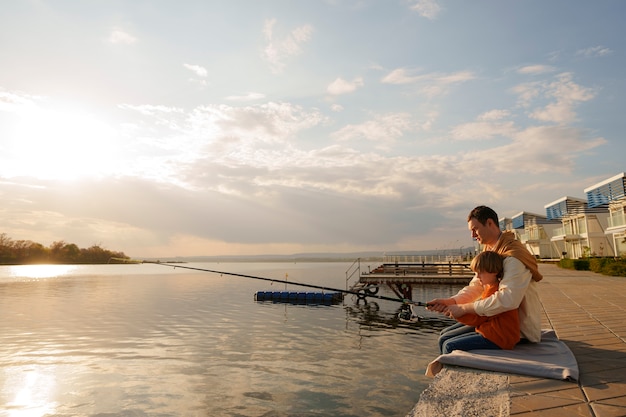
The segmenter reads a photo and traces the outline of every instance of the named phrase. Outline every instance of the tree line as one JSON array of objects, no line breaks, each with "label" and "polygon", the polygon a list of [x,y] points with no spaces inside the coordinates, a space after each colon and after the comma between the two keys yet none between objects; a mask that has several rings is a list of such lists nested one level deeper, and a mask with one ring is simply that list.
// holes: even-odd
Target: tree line
[{"label": "tree line", "polygon": [[0,264],[30,264],[43,263],[66,264],[97,264],[108,263],[111,258],[118,258],[131,259],[122,252],[112,251],[105,249],[100,244],[95,244],[87,248],[79,248],[75,243],[67,243],[63,241],[56,241],[47,247],[39,243],[28,240],[13,240],[5,233],[0,233]]}]

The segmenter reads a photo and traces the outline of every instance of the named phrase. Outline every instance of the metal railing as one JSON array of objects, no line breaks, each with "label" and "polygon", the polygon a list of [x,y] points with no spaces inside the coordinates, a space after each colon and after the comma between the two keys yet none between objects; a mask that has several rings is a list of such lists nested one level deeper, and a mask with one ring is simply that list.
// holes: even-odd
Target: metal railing
[{"label": "metal railing", "polygon": [[349,282],[352,277],[356,274],[359,278],[361,274],[360,262],[361,258],[357,258],[350,266],[346,271],[346,290],[348,290],[349,286]]},{"label": "metal railing", "polygon": [[454,254],[444,254],[422,255],[383,255],[383,263],[435,263],[464,262],[470,259],[475,253],[461,254],[458,253]]}]

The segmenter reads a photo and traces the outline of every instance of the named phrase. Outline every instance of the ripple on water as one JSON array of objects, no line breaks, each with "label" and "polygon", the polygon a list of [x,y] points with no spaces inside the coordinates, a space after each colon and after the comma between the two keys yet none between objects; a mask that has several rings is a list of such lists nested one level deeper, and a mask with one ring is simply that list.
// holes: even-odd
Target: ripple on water
[{"label": "ripple on water", "polygon": [[[266,289],[266,284],[250,280],[236,280],[196,273],[117,275],[100,271],[93,275],[72,275],[28,281],[0,281],[0,310],[6,318],[0,322],[0,403],[8,405],[14,413],[86,415],[175,415],[186,414],[259,416],[309,415],[313,416],[402,415],[410,410],[429,381],[422,375],[426,364],[434,355],[436,333],[447,324],[425,311],[425,321],[412,325],[398,323],[396,316],[399,304],[384,302],[358,305],[348,298],[345,305],[325,306],[301,306],[253,301],[253,293]],[[334,270],[343,286],[344,266],[331,266],[329,270]],[[297,271],[289,271],[290,280],[298,278],[307,271],[299,265]],[[276,277],[285,277],[284,269]]]}]

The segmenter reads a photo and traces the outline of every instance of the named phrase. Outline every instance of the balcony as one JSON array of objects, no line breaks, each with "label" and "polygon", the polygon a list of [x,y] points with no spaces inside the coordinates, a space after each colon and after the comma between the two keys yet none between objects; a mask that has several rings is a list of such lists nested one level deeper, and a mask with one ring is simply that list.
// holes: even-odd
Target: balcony
[{"label": "balcony", "polygon": [[626,226],[626,213],[622,212],[614,212],[616,213],[612,213],[608,219],[608,227],[611,228],[616,228]]},{"label": "balcony", "polygon": [[565,227],[557,228],[553,231],[551,240],[555,240],[576,241],[582,239],[582,236],[578,233],[574,232],[573,228],[569,225]]},{"label": "balcony", "polygon": [[534,242],[542,240],[542,235],[541,230],[537,229],[529,229],[525,231],[527,232],[520,235],[519,239],[522,243],[531,242],[535,241]]}]

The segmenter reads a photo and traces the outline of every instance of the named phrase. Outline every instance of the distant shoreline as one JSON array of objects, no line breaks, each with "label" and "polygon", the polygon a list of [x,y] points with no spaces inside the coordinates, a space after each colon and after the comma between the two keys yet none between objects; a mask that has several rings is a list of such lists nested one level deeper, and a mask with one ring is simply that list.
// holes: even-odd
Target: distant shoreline
[{"label": "distant shoreline", "polygon": [[255,257],[232,257],[234,258],[226,257],[213,257],[209,258],[201,257],[191,257],[189,258],[176,258],[173,260],[168,260],[153,258],[144,258],[144,261],[151,263],[186,263],[199,262],[222,263],[265,263],[278,262],[282,263],[313,262],[354,262],[358,259],[363,262],[383,262],[383,257],[353,258],[323,258],[325,257],[316,258],[300,257],[302,258],[279,257],[272,258],[262,257],[257,258]]},{"label": "distant shoreline", "polygon": [[423,258],[431,257],[443,260],[447,258],[463,256],[474,253],[474,247],[460,247],[462,248],[439,250],[434,249],[419,251],[375,251],[336,253],[329,252],[284,254],[274,255],[265,254],[257,255],[214,255],[208,256],[204,255],[196,256],[172,256],[160,258],[156,257],[139,257],[131,259],[140,259],[152,262],[167,262],[162,259],[167,259],[171,262],[354,262],[358,261],[365,262],[383,262],[390,257]]}]

